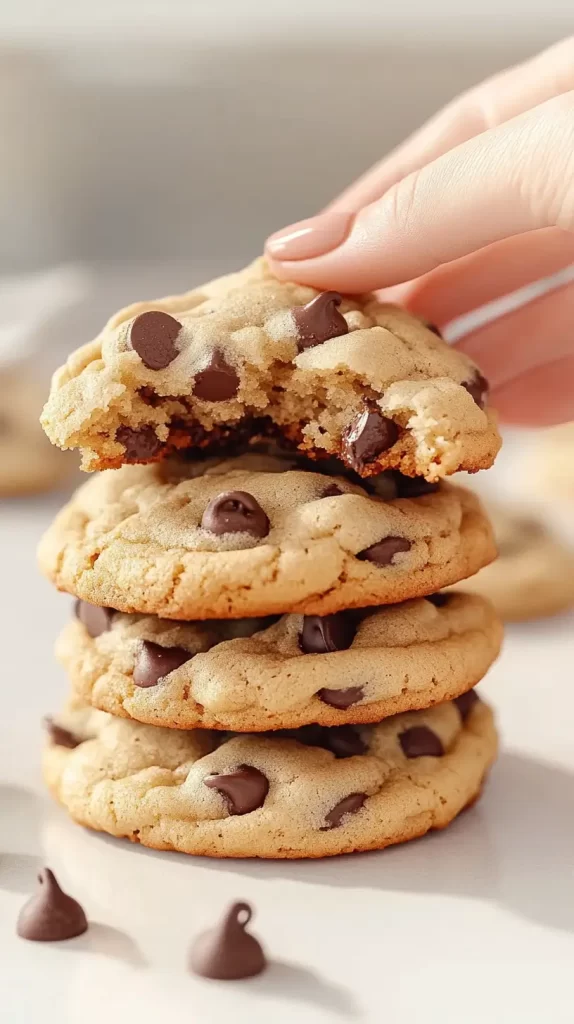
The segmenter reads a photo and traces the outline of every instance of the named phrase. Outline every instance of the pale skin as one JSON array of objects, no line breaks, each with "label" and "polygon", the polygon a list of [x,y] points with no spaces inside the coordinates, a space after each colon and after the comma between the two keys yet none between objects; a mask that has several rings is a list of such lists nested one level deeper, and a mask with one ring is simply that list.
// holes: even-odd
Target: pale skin
[{"label": "pale skin", "polygon": [[[405,305],[440,326],[488,302],[574,263],[574,36],[531,59],[488,80],[456,99],[316,216],[275,233],[267,242],[267,253],[278,276],[325,289],[355,292],[381,289],[384,297]],[[528,425],[548,425],[574,419],[574,283],[569,283],[467,335],[458,345],[477,362],[491,383],[493,403],[507,422]]]}]

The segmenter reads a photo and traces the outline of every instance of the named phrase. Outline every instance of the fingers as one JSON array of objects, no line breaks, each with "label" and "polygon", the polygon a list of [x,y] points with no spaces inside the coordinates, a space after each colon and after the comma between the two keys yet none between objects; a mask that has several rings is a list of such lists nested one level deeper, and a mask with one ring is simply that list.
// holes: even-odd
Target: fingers
[{"label": "fingers", "polygon": [[492,403],[499,413],[501,420],[509,424],[524,426],[549,426],[574,420],[574,356],[570,356],[529,371],[493,392]]},{"label": "fingers", "polygon": [[498,409],[502,417],[511,422],[526,424],[550,424],[574,417],[574,289],[571,283],[557,289],[469,334],[456,346],[476,361],[490,383],[492,404]]},{"label": "fingers", "polygon": [[[510,236],[550,226],[574,231],[574,91],[549,101],[499,127],[490,130],[451,151],[401,181],[376,202],[358,212],[342,242],[327,252],[313,250],[312,233],[306,237],[306,259],[296,259],[297,244],[270,242],[269,250],[277,275],[321,288],[355,292],[367,291],[409,280]],[[329,214],[322,215],[323,235]]]},{"label": "fingers", "polygon": [[483,131],[499,125],[556,96],[574,89],[574,36],[551,47],[535,57],[490,78],[457,98],[431,119],[409,139],[349,187],[326,208],[330,211],[355,212],[378,199],[399,180]]},{"label": "fingers", "polygon": [[542,278],[549,276],[574,263],[574,234],[555,228],[546,228],[502,240],[460,259],[444,265],[419,278],[381,294],[382,300],[398,302],[439,326]]}]

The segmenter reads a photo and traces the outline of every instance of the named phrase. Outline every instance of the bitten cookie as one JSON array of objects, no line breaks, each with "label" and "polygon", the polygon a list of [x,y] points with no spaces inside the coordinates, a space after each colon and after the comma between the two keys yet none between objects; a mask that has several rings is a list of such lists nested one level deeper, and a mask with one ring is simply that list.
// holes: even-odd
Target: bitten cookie
[{"label": "bitten cookie", "polygon": [[473,471],[491,466],[501,443],[493,413],[486,408],[488,384],[468,358],[448,345],[421,321],[397,307],[380,304],[373,296],[345,297],[275,280],[261,259],[247,269],[180,296],[130,306],[113,317],[96,340],[75,352],[55,376],[42,421],[49,438],[60,447],[81,449],[84,469],[94,470],[157,460],[179,448],[218,446],[224,438],[282,435],[315,459],[334,454],[363,477],[392,469],[434,480],[459,470]]},{"label": "bitten cookie", "polygon": [[0,371],[0,497],[14,497],[47,491],[63,483],[73,473],[74,459],[57,451],[48,444],[39,424],[38,419],[42,404],[42,391],[27,375],[23,369]]},{"label": "bitten cookie", "polygon": [[304,729],[288,737],[254,734],[230,737],[215,747],[216,734],[205,731],[166,730],[92,712],[97,718],[70,711],[50,727],[51,740],[43,756],[44,777],[53,794],[79,824],[158,849],[218,857],[251,857],[274,858],[318,857],[386,847],[444,827],[480,794],[482,783],[496,755],[497,739],[491,710],[470,691],[456,702],[395,716],[373,726]]},{"label": "bitten cookie", "polygon": [[79,602],[75,619],[63,629],[55,652],[70,675],[75,695],[95,708],[152,725],[183,729],[199,727],[244,732],[291,728],[312,723],[331,725],[377,721],[399,712],[430,706],[460,695],[480,681],[499,652],[503,630],[491,606],[482,598],[460,594],[437,594],[427,598],[361,612],[340,612],[326,617],[285,615],[273,624],[256,619],[197,623],[173,622],[150,616],[127,615]]},{"label": "bitten cookie", "polygon": [[496,556],[491,528],[474,494],[445,484],[418,497],[385,499],[343,478],[289,468],[290,463],[270,456],[247,455],[234,459],[167,462],[100,473],[78,490],[50,527],[39,546],[40,568],[59,587],[88,602],[128,612],[153,613],[165,618],[197,619],[246,617],[294,611],[324,615],[344,608],[394,603],[436,591],[477,571]]},{"label": "bitten cookie", "polygon": [[518,621],[553,615],[574,606],[574,551],[551,532],[543,521],[530,512],[524,514],[511,509],[488,505],[488,512],[494,527],[499,553],[497,560],[463,585],[460,589],[485,596],[490,600],[503,620]]}]

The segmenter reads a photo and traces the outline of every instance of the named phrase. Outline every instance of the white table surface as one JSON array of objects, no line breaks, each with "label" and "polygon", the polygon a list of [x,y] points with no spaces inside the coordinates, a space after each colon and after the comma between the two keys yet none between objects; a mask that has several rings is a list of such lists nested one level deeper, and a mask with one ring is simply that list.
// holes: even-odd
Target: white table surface
[{"label": "white table surface", "polygon": [[[400,1024],[569,1022],[573,1021],[572,974],[574,959],[574,616],[509,629],[504,655],[480,689],[496,703],[504,747],[482,801],[445,832],[388,851],[311,863],[219,862],[151,852],[90,833],[74,825],[44,797],[39,776],[40,716],[59,707],[67,684],[51,653],[55,636],[70,612],[70,598],[53,593],[36,571],[34,547],[62,497],[33,502],[7,502],[0,506],[0,564],[2,568],[2,691],[0,733],[0,1021],[10,1024],[124,1024],[135,1019],[140,1024],[220,1024],[280,1024],[349,1021]],[[259,980],[228,984],[196,980],[185,968],[191,937],[213,922],[228,901],[238,898],[251,900],[257,910],[254,926],[274,964]],[[85,907],[92,923],[87,935],[66,944],[29,944],[15,936],[15,918],[35,882],[35,870],[46,862]]]}]

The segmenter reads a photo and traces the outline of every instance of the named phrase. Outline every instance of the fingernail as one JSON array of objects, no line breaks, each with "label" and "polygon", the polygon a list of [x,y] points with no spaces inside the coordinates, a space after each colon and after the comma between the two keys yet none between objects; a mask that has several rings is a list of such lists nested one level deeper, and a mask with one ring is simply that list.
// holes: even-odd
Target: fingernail
[{"label": "fingernail", "polygon": [[267,240],[266,247],[267,253],[275,260],[299,260],[310,259],[323,255],[342,244],[349,232],[354,217],[351,213],[333,212],[298,222],[274,234]]}]

